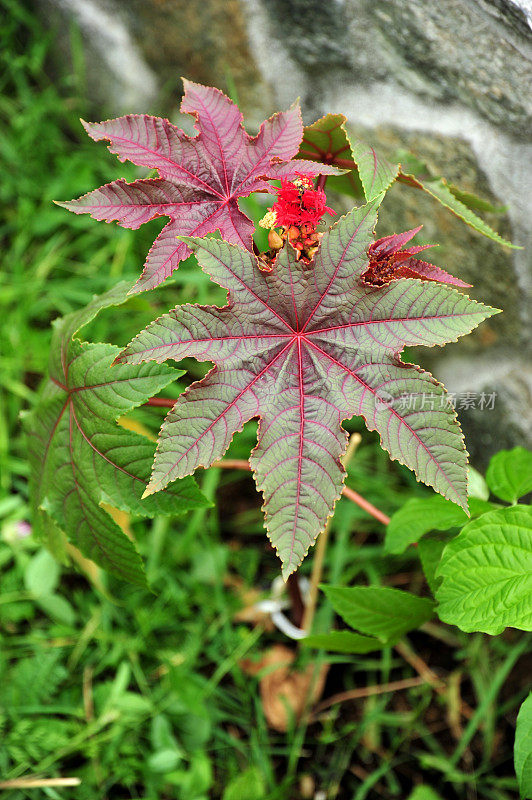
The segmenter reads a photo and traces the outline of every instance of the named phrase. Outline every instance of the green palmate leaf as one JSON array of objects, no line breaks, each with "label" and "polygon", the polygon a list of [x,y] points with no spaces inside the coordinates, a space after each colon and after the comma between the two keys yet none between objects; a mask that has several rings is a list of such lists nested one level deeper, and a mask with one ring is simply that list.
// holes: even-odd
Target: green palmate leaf
[{"label": "green palmate leaf", "polygon": [[[432,530],[445,530],[464,525],[470,518],[461,507],[442,497],[435,496],[424,498],[413,498],[407,501],[392,517],[387,527],[385,541],[385,551],[394,554],[402,554],[408,546],[419,541],[422,536]],[[493,505],[485,501],[470,497],[469,502],[470,516],[477,516],[493,509]]]},{"label": "green palmate leaf", "polygon": [[39,404],[24,420],[29,440],[32,502],[34,507],[34,525],[38,536],[45,539],[57,524],[85,555],[120,577],[140,584],[144,583],[141,560],[134,545],[101,507],[102,503],[138,514],[149,516],[159,513],[178,513],[208,504],[190,478],[177,484],[168,495],[142,502],[140,498],[145,489],[153,453],[153,446],[150,441],[117,425],[116,419],[148,399],[176,377],[175,369],[153,365],[109,367],[119,351],[113,345],[84,343],[72,337],[104,307],[119,304],[125,300],[130,284],[121,284],[110,292],[94,300],[82,311],[69,315],[55,324],[50,363],[50,375]]},{"label": "green palmate leaf", "polygon": [[371,200],[387,190],[396,178],[400,166],[390,163],[376,152],[372,147],[359,140],[350,138],[345,127],[346,119],[343,114],[329,114],[305,128],[299,155],[312,160],[346,166],[345,161],[355,161],[358,175],[353,172],[345,176],[329,179],[330,188],[360,197],[360,183],[366,200]]},{"label": "green palmate leaf", "polygon": [[401,173],[414,186],[425,191],[467,224],[478,232],[490,239],[502,245],[515,249],[521,249],[502,237],[495,231],[483,220],[475,214],[473,210],[458,199],[458,198],[450,189],[444,178],[437,178],[421,181],[412,175],[405,175]]},{"label": "green palmate leaf", "polygon": [[496,496],[508,502],[514,503],[526,494],[532,491],[532,453],[521,446],[510,450],[503,450],[496,454],[491,460],[487,471],[486,478],[489,487]]},{"label": "green palmate leaf", "polygon": [[[307,159],[324,163],[331,159],[353,161],[353,156],[345,128],[346,117],[341,114],[328,114],[311,125],[304,128],[304,133],[298,156]],[[333,190],[359,199],[364,197],[364,190],[357,170],[351,168],[344,175],[328,178],[328,187]]]},{"label": "green palmate leaf", "polygon": [[427,166],[409,154],[405,154],[403,170],[399,164],[392,164],[376,153],[375,149],[358,140],[350,139],[345,128],[346,118],[341,114],[329,114],[304,129],[304,133],[298,156],[347,169],[353,160],[358,168],[340,177],[328,178],[331,188],[357,197],[361,195],[361,187],[367,200],[372,199],[388,188],[396,179],[413,187],[425,191],[476,231],[500,244],[513,248],[517,247],[502,237],[477,215],[473,209],[489,211],[502,212],[505,208],[497,207],[469,193],[463,192],[440,177],[418,178],[416,174],[408,174],[409,168],[427,172]]},{"label": "green palmate leaf", "polygon": [[348,631],[331,631],[330,633],[311,635],[301,640],[301,645],[326,650],[332,652],[363,654],[381,649],[384,645],[380,640],[373,637],[366,636]]},{"label": "green palmate leaf", "polygon": [[375,637],[386,643],[395,643],[407,632],[418,627],[432,617],[435,604],[429,599],[418,597],[407,592],[387,587],[372,586],[366,587],[346,587],[322,586],[323,590],[332,604],[335,611],[353,628]]},{"label": "green palmate leaf", "polygon": [[515,769],[519,785],[520,795],[523,800],[530,800],[532,797],[532,695],[531,693],[521,706],[517,719],[514,752],[514,759]]},{"label": "green palmate leaf", "polygon": [[491,634],[499,634],[508,625],[524,630],[532,630],[532,506],[514,506],[486,514],[466,525],[460,534],[448,544],[444,551],[437,574],[442,580],[441,586],[436,595],[439,604],[438,613],[443,621],[457,626],[466,632],[479,631]]},{"label": "green palmate leaf", "polygon": [[348,440],[341,421],[354,415],[363,416],[369,429],[378,431],[389,454],[414,470],[419,479],[466,508],[466,458],[461,431],[442,386],[420,368],[400,362],[399,353],[405,345],[441,345],[463,335],[496,311],[475,302],[448,286],[407,278],[378,288],[362,282],[380,198],[343,216],[323,238],[311,269],[297,261],[291,247],[281,250],[271,271],[262,271],[254,255],[220,240],[186,238],[204,270],[229,291],[229,304],[224,308],[183,305],[153,323],[132,341],[117,361],[130,364],[193,357],[217,365],[204,379],[186,390],[163,422],[148,494],[164,489],[172,480],[192,473],[199,466],[209,466],[225,452],[234,434],[250,419],[260,416],[259,441],[250,459],[255,479],[263,494],[268,534],[282,561],[285,576],[295,570],[332,513],[342,489],[344,474],[340,461]]}]

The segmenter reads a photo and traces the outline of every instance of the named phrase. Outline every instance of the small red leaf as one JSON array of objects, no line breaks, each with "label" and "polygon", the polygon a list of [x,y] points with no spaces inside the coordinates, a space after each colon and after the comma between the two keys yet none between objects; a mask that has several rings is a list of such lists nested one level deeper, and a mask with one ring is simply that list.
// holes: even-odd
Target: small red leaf
[{"label": "small red leaf", "polygon": [[371,285],[380,286],[399,278],[418,278],[423,280],[440,282],[462,287],[470,287],[470,285],[451,275],[439,267],[412,257],[424,250],[433,246],[431,245],[417,245],[402,250],[403,245],[409,241],[420,231],[422,226],[415,229],[381,238],[370,245],[368,249],[369,264],[366,271],[362,276],[364,281]]}]

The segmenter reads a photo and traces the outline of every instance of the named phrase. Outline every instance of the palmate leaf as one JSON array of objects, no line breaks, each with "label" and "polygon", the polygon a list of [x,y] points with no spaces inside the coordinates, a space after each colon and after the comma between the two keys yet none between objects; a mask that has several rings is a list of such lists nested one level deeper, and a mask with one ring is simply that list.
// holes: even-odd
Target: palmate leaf
[{"label": "palmate leaf", "polygon": [[45,540],[54,533],[57,524],[82,553],[121,578],[140,584],[145,582],[141,560],[134,545],[102,507],[102,503],[141,515],[150,516],[162,513],[178,514],[208,504],[191,477],[177,482],[169,493],[142,501],[153,457],[153,444],[147,439],[116,424],[116,419],[147,400],[182,373],[166,366],[152,365],[109,367],[120,349],[108,344],[87,344],[74,337],[78,330],[90,321],[101,309],[124,302],[131,284],[123,282],[106,294],[96,298],[84,309],[56,322],[52,344],[49,379],[44,388],[41,402],[25,419],[31,466],[31,488],[35,534]]},{"label": "palmate leaf", "polygon": [[363,279],[367,282],[374,285],[381,285],[395,278],[417,278],[436,281],[465,288],[471,288],[471,285],[451,275],[442,269],[416,257],[421,252],[432,247],[432,245],[417,245],[404,247],[420,230],[422,226],[418,227],[405,232],[380,238],[371,245],[368,251],[369,265],[367,272],[363,275]]},{"label": "palmate leaf", "polygon": [[388,189],[395,179],[400,165],[391,164],[381,156],[370,146],[359,140],[350,140],[345,127],[346,117],[342,114],[328,114],[311,125],[304,128],[303,137],[299,153],[301,157],[322,162],[346,166],[354,160],[357,166],[356,174],[352,171],[336,179],[330,185],[334,189],[359,198],[361,194],[361,188],[365,199],[369,201]]},{"label": "palmate leaf", "polygon": [[[304,128],[303,137],[298,156],[352,170],[331,182],[331,188],[359,197],[361,186],[367,200],[371,200],[381,192],[385,190],[396,180],[426,192],[479,233],[502,245],[515,249],[517,247],[496,232],[472,210],[473,203],[470,199],[468,206],[464,201],[472,197],[449,185],[442,177],[420,179],[417,175],[404,173],[400,164],[393,164],[377,153],[374,148],[349,136],[345,127],[346,117],[341,114],[329,114],[311,125]],[[487,210],[499,210],[475,197],[477,207]],[[356,165],[356,172],[349,163],[354,161]]]},{"label": "palmate leaf", "polygon": [[239,208],[237,200],[257,191],[272,191],[264,179],[293,178],[299,173],[336,175],[340,173],[335,167],[302,160],[291,160],[297,153],[303,132],[300,108],[296,103],[287,111],[276,114],[263,123],[256,137],[252,138],[244,130],[242,113],[220,90],[184,80],[185,93],[180,110],[194,117],[198,135],[191,138],[167,120],[145,115],[130,115],[99,123],[83,123],[89,135],[97,141],[104,139],[110,141],[109,149],[122,161],[128,160],[140,166],[157,169],[159,178],[134,181],[131,185],[123,180],[115,181],[72,201],[58,204],[78,214],[87,213],[97,220],[117,221],[121,226],[134,229],[157,216],[168,216],[170,220],[155,241],[148,255],[142,275],[132,290],[137,292],[155,287],[167,278],[191,252],[187,244],[175,238],[184,234],[200,236],[219,230],[226,241],[251,249],[254,224]]},{"label": "palmate leaf", "polygon": [[253,255],[233,245],[213,239],[186,239],[205,271],[229,292],[229,304],[223,308],[182,305],[154,322],[131,342],[116,361],[128,364],[191,357],[217,365],[204,379],[185,390],[162,425],[148,495],[201,466],[207,467],[224,454],[234,434],[252,417],[260,417],[258,444],[250,460],[258,488],[263,494],[267,530],[288,575],[295,570],[329,517],[342,490],[344,471],[340,461],[348,438],[341,421],[354,415],[363,416],[369,429],[379,431],[384,448],[440,493],[466,508],[466,452],[453,408],[446,402],[445,389],[420,368],[402,363],[398,355],[405,345],[442,345],[468,332],[496,310],[474,302],[448,286],[411,279],[394,281],[383,287],[367,286],[360,278],[367,265],[367,249],[372,240],[380,198],[342,217],[323,238],[312,265],[306,268],[296,260],[292,247],[280,251],[271,272],[262,271]]}]

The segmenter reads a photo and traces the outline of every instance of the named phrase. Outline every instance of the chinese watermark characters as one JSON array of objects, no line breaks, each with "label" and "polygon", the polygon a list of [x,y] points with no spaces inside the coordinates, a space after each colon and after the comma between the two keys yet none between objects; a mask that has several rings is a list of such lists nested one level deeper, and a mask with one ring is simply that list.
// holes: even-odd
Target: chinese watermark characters
[{"label": "chinese watermark characters", "polygon": [[487,410],[494,410],[497,394],[496,392],[487,393],[483,391],[481,392],[465,391],[463,392],[448,392],[442,395],[438,395],[430,393],[413,394],[405,393],[398,398],[398,407],[402,410],[424,409],[435,410],[447,407],[451,407],[456,410],[466,410],[477,409],[482,411]]}]

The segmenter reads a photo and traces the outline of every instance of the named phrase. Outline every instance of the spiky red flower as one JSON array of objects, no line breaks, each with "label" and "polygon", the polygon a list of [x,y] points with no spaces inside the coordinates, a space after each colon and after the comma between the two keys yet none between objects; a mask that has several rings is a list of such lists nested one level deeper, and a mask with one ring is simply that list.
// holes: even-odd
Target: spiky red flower
[{"label": "spiky red flower", "polygon": [[369,265],[362,277],[365,282],[374,285],[380,286],[399,278],[414,278],[445,283],[463,287],[470,287],[470,285],[451,275],[439,267],[414,257],[420,252],[434,245],[419,245],[400,249],[420,231],[422,226],[411,230],[378,239],[369,246],[368,251]]},{"label": "spiky red flower", "polygon": [[307,176],[301,175],[294,181],[282,180],[280,188],[276,189],[277,199],[271,210],[276,214],[276,224],[283,227],[298,226],[308,224],[315,228],[325,213],[333,215],[337,212],[326,206],[326,195],[322,188],[314,189],[312,179]]}]

